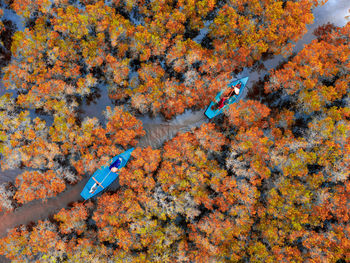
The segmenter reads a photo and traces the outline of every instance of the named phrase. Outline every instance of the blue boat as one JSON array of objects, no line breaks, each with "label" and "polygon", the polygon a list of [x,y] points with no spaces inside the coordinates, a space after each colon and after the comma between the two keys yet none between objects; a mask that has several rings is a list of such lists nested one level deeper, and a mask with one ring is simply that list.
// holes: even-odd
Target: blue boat
[{"label": "blue boat", "polygon": [[[234,103],[238,101],[242,95],[245,87],[248,80],[248,77],[247,77],[232,81],[228,84],[226,88],[223,89],[217,94],[215,98],[215,102],[211,102],[207,109],[205,113],[206,116],[210,119],[222,113],[224,109],[228,107],[229,105]],[[241,82],[241,86],[238,95],[232,95],[228,100],[226,104],[220,109],[216,108],[213,109],[212,107],[219,102],[221,98],[223,93],[228,89],[232,89],[234,87]]]},{"label": "blue boat", "polygon": [[120,163],[118,167],[120,169],[124,167],[127,163],[129,159],[134,148],[131,148],[126,151],[118,155],[113,158],[108,166],[103,166],[98,170],[94,173],[85,186],[83,190],[80,195],[86,200],[96,195],[102,191],[110,185],[119,175],[119,171],[115,173],[111,171],[110,167],[117,162]]}]

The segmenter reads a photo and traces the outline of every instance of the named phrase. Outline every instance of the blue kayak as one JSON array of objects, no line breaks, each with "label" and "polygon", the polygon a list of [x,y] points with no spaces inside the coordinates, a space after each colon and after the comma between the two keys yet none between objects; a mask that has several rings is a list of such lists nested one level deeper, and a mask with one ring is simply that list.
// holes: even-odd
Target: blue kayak
[{"label": "blue kayak", "polygon": [[119,175],[119,171],[115,173],[110,170],[110,167],[114,167],[117,162],[119,169],[123,168],[127,163],[129,159],[134,148],[131,148],[126,151],[114,157],[111,161],[109,166],[103,166],[98,170],[94,173],[85,186],[83,190],[80,195],[86,200],[96,195],[102,191],[110,185]]},{"label": "blue kayak", "polygon": [[[224,109],[228,107],[229,105],[234,103],[238,101],[242,95],[245,87],[249,77],[245,77],[234,81],[232,81],[228,84],[226,88],[222,89],[216,96],[215,98],[215,102],[211,102],[207,109],[205,113],[206,116],[210,119],[222,113]],[[220,109],[216,108],[213,109],[212,107],[219,102],[221,98],[223,93],[228,89],[235,87],[238,83],[242,83],[241,84],[238,95],[233,95],[228,99],[226,104],[221,108]]]}]

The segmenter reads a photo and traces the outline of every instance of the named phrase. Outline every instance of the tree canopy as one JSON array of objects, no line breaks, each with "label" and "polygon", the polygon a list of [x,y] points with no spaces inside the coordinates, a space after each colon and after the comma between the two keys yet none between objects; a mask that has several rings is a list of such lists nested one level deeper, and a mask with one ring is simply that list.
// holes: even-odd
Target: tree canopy
[{"label": "tree canopy", "polygon": [[[2,169],[23,168],[13,185],[0,185],[0,199],[2,210],[9,210],[33,200],[51,198],[107,163],[112,157],[131,147],[135,147],[127,166],[120,171],[118,189],[106,191],[94,199],[86,202],[77,201],[62,209],[48,219],[12,229],[0,241],[0,254],[16,262],[306,262],[350,262],[349,222],[350,128],[350,23],[341,28],[330,24],[319,27],[314,33],[315,39],[278,68],[271,70],[265,80],[261,100],[246,99],[229,106],[221,117],[178,133],[157,149],[138,147],[138,139],[146,134],[139,116],[149,113],[170,118],[190,109],[204,108],[228,81],[232,72],[251,66],[265,55],[289,55],[292,46],[306,31],[306,25],[313,21],[312,9],[324,1],[309,0],[219,1],[212,0],[194,1],[127,1],[115,0],[106,2],[94,0],[70,1],[66,0],[40,1],[13,0],[10,6],[26,20],[26,29],[15,33],[11,48],[13,59],[4,69],[4,85],[19,92],[15,98],[7,94],[0,97],[0,148]],[[78,109],[85,99],[104,86],[115,105],[104,110],[105,123],[96,118],[81,118]],[[52,120],[31,116],[35,110]]]}]

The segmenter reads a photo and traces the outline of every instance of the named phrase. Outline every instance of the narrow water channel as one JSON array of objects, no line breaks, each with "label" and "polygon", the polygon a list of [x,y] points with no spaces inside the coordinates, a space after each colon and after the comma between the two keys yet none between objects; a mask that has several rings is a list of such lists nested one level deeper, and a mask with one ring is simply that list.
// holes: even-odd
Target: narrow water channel
[{"label": "narrow water channel", "polygon": [[[62,209],[67,207],[70,203],[84,200],[80,197],[80,193],[89,178],[90,177],[86,177],[75,185],[71,185],[67,187],[67,190],[53,198],[49,198],[47,201],[35,200],[26,204],[10,213],[0,215],[0,237],[6,236],[7,230],[21,224],[28,224],[39,220],[43,220]],[[196,111],[198,112],[184,113],[189,118],[183,118],[180,120],[175,118],[172,122],[163,124],[144,123],[146,135],[140,139],[138,147],[145,147],[150,146],[153,148],[158,148],[166,141],[174,137],[177,133],[182,131],[184,132],[193,127],[199,126],[207,120],[204,116],[202,111]]]},{"label": "narrow water channel", "polygon": [[[26,224],[47,218],[61,209],[66,207],[72,202],[81,200],[80,193],[88,178],[86,177],[76,185],[72,186],[68,186],[66,191],[53,198],[51,198],[44,202],[40,200],[33,201],[21,207],[10,213],[0,215],[0,236],[6,236],[7,230],[21,224]],[[171,139],[179,132],[183,132],[198,126],[207,121],[203,114],[205,110],[187,111],[170,121],[166,121],[159,117],[151,118],[146,116],[140,118],[146,131],[146,135],[140,139],[138,146],[145,147],[149,145],[153,148],[158,148],[167,140]],[[314,10],[315,17],[314,24],[308,26],[308,32],[296,45],[294,49],[296,53],[302,49],[304,45],[309,43],[315,38],[312,33],[317,27],[328,22],[333,23],[338,26],[342,26],[346,24],[345,16],[348,15],[348,9],[350,9],[350,0],[330,0],[323,6],[319,7]],[[274,68],[286,60],[281,56],[275,56],[274,58],[263,61],[259,68],[247,68],[236,77],[249,76],[248,89],[246,89],[246,95],[245,99],[256,99],[262,94],[260,82],[268,73],[270,69]],[[102,121],[102,113],[107,105],[114,106],[107,94],[104,88],[99,97],[94,100],[89,104],[84,104],[81,109],[82,116],[97,117]],[[9,171],[0,171],[0,183],[8,181],[14,181],[19,171],[15,170]],[[0,96],[6,92],[0,88]]]}]

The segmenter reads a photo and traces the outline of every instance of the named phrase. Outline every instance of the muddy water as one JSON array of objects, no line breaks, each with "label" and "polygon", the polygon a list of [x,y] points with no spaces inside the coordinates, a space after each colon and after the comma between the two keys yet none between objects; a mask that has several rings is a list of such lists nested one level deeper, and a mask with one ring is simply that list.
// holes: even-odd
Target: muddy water
[{"label": "muddy water", "polygon": [[[21,224],[26,224],[40,220],[44,220],[61,209],[67,207],[71,202],[78,201],[82,201],[80,194],[89,177],[85,177],[84,179],[74,186],[69,186],[66,191],[53,198],[51,198],[44,202],[37,200],[30,202],[11,213],[4,214],[0,216],[0,237],[5,236],[7,232],[7,230]],[[164,124],[154,124],[145,122],[144,127],[145,125],[146,134],[139,142],[138,147],[145,147],[150,146],[153,148],[158,148],[166,141],[174,137],[179,132],[185,132],[194,127],[199,126],[208,119],[203,115],[203,111],[198,111],[196,112],[187,112],[180,118],[176,118],[171,122]]]},{"label": "muddy water", "polygon": [[190,130],[195,127],[199,127],[203,123],[208,121],[203,112],[203,110],[197,111],[189,111],[179,116],[169,123],[156,124],[144,122],[143,123],[144,128],[147,134],[141,138],[137,146],[141,147],[145,147],[150,146],[154,149],[161,147],[162,144],[167,141],[174,137],[177,133],[182,132],[186,132]]},{"label": "muddy water", "polygon": [[77,184],[73,186],[69,186],[66,191],[58,195],[54,198],[51,198],[44,202],[37,200],[30,202],[24,206],[15,210],[14,212],[5,214],[1,216],[0,225],[0,236],[4,236],[6,234],[6,230],[20,224],[24,222],[28,223],[46,219],[48,216],[58,212],[61,208],[66,207],[70,203],[77,200],[81,200],[80,193],[89,178],[87,176]]},{"label": "muddy water", "polygon": [[[75,185],[70,187],[63,193],[54,198],[48,199],[46,202],[36,201],[31,202],[23,206],[12,213],[0,215],[0,236],[6,235],[7,230],[20,224],[27,224],[31,222],[44,219],[65,207],[71,202],[81,200],[79,193],[82,189],[88,178],[84,178],[82,181]],[[140,140],[138,146],[145,147],[149,145],[156,149],[163,143],[175,136],[176,133],[188,131],[192,128],[200,125],[207,120],[204,117],[203,110],[199,111],[188,111],[171,121],[166,121],[159,117],[154,118],[144,117],[139,117],[143,122],[146,131],[146,135]],[[346,0],[330,0],[327,4],[314,10],[315,19],[313,24],[308,27],[308,33],[295,45],[294,52],[300,51],[304,45],[310,42],[314,38],[312,31],[320,25],[330,22],[340,26],[344,25],[346,21],[344,17],[348,15],[347,10],[350,9],[350,1]],[[246,90],[247,94],[246,98],[253,98],[258,99],[262,95],[260,81],[268,74],[268,70],[277,66],[285,60],[282,56],[277,56],[271,59],[267,59],[260,64],[252,68],[248,68],[235,77],[248,76],[249,74],[250,79]],[[101,93],[101,96],[91,103],[82,107],[82,115],[85,116],[102,118],[101,112],[105,109],[106,105],[114,106],[105,93]],[[0,172],[0,178],[5,178],[13,180],[16,175],[16,171]],[[4,93],[0,91],[0,95]]]}]

